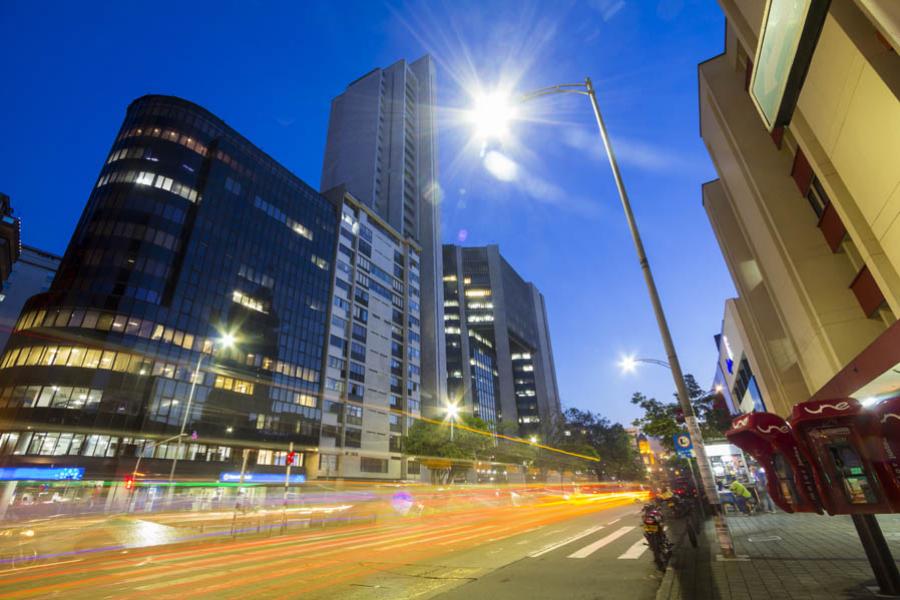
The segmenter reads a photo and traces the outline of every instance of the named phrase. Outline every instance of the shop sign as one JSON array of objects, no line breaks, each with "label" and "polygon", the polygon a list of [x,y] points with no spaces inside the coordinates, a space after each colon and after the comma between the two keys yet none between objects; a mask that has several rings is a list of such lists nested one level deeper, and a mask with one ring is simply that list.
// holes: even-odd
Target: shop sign
[{"label": "shop sign", "polygon": [[767,128],[771,130],[789,123],[796,104],[829,8],[830,0],[768,0],[764,13],[760,37],[756,50],[750,87],[750,95]]}]

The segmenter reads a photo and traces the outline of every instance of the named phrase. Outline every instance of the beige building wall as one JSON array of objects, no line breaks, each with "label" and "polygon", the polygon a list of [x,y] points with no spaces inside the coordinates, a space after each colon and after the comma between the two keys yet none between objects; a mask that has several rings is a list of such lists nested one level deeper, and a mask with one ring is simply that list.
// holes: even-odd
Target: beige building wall
[{"label": "beige building wall", "polygon": [[[790,125],[783,131],[780,145],[767,131],[746,90],[765,5],[765,0],[720,0],[727,19],[725,53],[699,65],[701,132],[720,178],[703,186],[703,202],[739,293],[742,320],[759,369],[760,384],[770,392],[772,410],[785,415],[796,402],[806,400],[873,341],[900,315],[900,62],[885,32],[898,30],[891,19],[879,26],[870,15],[889,14],[874,2],[833,2]],[[792,176],[799,151],[805,158],[847,234],[834,250],[827,240],[820,219]],[[866,268],[885,301],[868,316],[851,285],[865,275]]]}]

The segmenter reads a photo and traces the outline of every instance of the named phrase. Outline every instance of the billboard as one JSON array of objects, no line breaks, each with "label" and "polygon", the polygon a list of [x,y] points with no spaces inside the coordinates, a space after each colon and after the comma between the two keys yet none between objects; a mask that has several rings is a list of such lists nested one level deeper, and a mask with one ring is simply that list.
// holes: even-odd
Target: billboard
[{"label": "billboard", "polygon": [[749,91],[752,99],[768,129],[771,130],[789,123],[828,11],[830,0],[768,0],[764,13],[762,27],[757,45]]}]

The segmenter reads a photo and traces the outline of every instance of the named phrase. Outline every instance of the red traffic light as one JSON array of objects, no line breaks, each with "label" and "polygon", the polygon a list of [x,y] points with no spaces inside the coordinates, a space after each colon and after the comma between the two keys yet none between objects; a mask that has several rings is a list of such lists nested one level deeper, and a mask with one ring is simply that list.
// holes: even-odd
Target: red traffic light
[{"label": "red traffic light", "polygon": [[681,424],[685,424],[685,418],[683,409],[680,407],[675,407],[674,414],[676,423]]},{"label": "red traffic light", "polygon": [[125,477],[124,482],[125,489],[130,490],[134,488],[135,481],[134,476],[130,475],[129,475]]},{"label": "red traffic light", "polygon": [[289,451],[287,455],[286,460],[286,464],[289,465],[293,465],[295,461],[296,456],[296,452],[294,451]]}]

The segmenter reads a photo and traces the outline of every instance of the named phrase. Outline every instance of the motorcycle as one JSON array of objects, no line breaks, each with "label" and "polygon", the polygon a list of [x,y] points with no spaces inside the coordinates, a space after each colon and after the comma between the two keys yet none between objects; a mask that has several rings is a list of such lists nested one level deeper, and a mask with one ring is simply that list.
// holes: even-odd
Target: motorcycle
[{"label": "motorcycle", "polygon": [[644,505],[642,512],[642,527],[645,539],[647,544],[653,553],[655,564],[660,571],[664,571],[671,556],[672,547],[668,540],[665,529],[664,518],[659,507],[653,504]]}]

